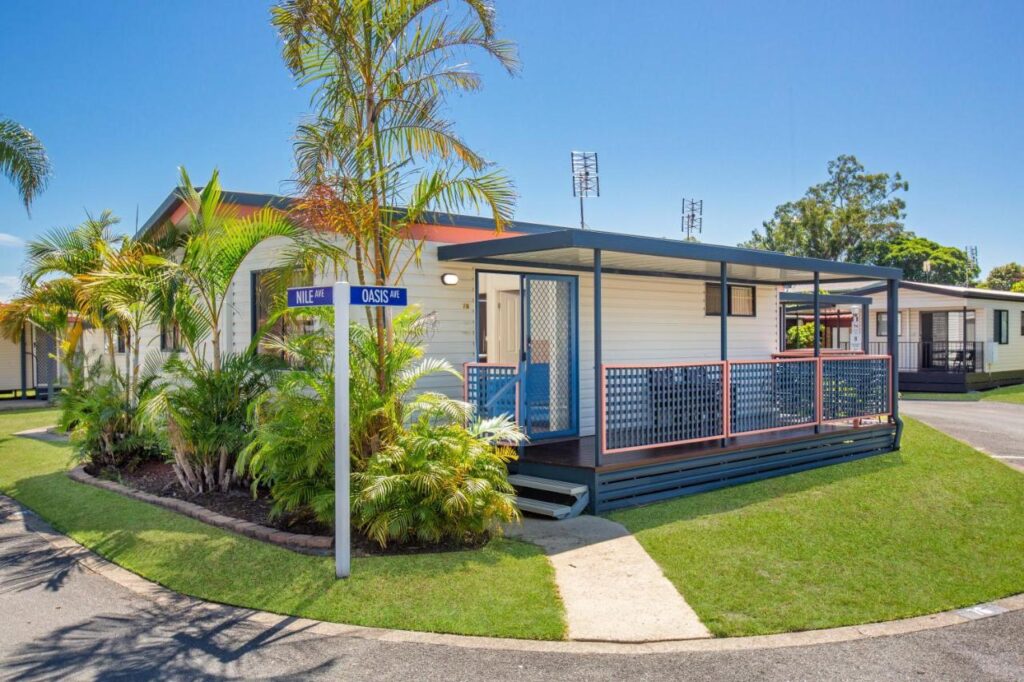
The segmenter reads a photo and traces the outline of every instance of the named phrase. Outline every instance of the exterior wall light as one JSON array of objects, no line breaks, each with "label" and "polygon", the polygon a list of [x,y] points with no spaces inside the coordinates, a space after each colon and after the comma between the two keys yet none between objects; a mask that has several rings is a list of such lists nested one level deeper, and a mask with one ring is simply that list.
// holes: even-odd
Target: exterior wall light
[{"label": "exterior wall light", "polygon": [[443,285],[448,286],[452,286],[458,284],[459,278],[457,274],[453,273],[443,273],[441,276],[441,281]]}]

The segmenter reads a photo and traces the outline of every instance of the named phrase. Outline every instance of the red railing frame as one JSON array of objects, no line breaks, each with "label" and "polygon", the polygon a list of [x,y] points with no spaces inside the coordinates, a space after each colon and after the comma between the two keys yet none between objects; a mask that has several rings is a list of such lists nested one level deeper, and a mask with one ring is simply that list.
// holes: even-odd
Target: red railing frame
[{"label": "red railing frame", "polygon": [[[819,365],[818,376],[819,424],[830,424],[853,420],[868,419],[892,416],[895,397],[892,393],[892,374],[893,370],[892,359],[891,355],[870,355],[822,357],[818,358]],[[886,381],[888,398],[887,403],[887,411],[882,413],[847,416],[842,418],[827,420],[823,419],[823,388],[824,362],[847,361],[864,361],[867,360],[886,360]]]},{"label": "red railing frame", "polygon": [[[728,361],[727,364],[730,368],[734,365],[763,364],[776,364],[799,363],[815,364],[816,379],[819,383],[816,393],[815,417],[813,421],[804,422],[800,424],[762,429],[735,432],[731,431],[729,435],[749,435],[804,428],[820,423],[821,410],[820,389],[821,370],[819,359],[814,357],[806,358],[773,358],[766,360],[752,360]],[[731,374],[728,378],[729,389],[728,391],[731,395]],[[731,409],[731,404],[727,402],[727,407]]]}]

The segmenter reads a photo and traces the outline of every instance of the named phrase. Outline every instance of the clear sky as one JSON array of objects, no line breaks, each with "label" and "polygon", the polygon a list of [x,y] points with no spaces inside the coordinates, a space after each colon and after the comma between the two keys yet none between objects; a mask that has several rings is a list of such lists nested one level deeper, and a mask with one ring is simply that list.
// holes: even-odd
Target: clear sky
[{"label": "clear sky", "polygon": [[[705,241],[726,244],[741,242],[779,205],[824,178],[827,160],[852,152],[872,171],[900,171],[909,182],[907,226],[922,235],[953,245],[977,244],[984,269],[1014,259],[1024,262],[1024,124],[1024,2],[698,3],[613,0],[498,0],[502,34],[519,43],[523,72],[514,79],[485,64],[485,90],[453,101],[451,111],[464,137],[513,176],[521,195],[517,219],[571,225],[578,221],[568,169],[570,149],[596,150],[600,153],[602,197],[588,202],[588,223],[595,228],[663,236],[678,236],[681,196],[704,198]],[[0,34],[0,113],[31,127],[45,143],[56,169],[52,183],[27,217],[9,184],[0,180],[0,297],[9,295],[22,261],[21,240],[110,207],[128,232],[145,220],[172,188],[183,163],[198,183],[218,166],[227,188],[263,192],[287,191],[292,169],[290,138],[296,122],[308,106],[308,94],[295,89],[281,62],[266,3],[255,0],[148,2],[5,0]]]}]

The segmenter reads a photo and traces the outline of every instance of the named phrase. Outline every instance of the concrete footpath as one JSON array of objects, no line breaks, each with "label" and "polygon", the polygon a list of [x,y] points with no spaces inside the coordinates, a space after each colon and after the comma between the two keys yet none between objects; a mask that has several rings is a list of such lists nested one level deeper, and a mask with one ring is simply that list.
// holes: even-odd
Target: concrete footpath
[{"label": "concrete footpath", "polygon": [[631,642],[706,638],[712,636],[693,610],[635,538],[620,524],[595,516],[581,516],[563,521],[524,519],[522,525],[510,528],[507,535],[537,544],[544,549],[555,570],[555,579],[566,610],[569,638],[573,640]]},{"label": "concrete footpath", "polygon": [[970,445],[979,450],[1015,468],[1024,471],[1024,405],[987,401],[972,402],[952,401],[903,400],[899,405],[902,412]]}]

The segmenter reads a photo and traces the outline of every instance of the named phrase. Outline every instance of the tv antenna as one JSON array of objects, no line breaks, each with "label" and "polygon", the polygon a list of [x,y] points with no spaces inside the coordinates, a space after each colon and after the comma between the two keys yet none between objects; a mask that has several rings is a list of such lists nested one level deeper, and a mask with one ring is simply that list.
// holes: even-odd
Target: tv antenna
[{"label": "tv antenna", "polygon": [[698,239],[693,235],[702,233],[702,226],[703,200],[688,199],[682,198],[681,221],[681,226],[687,241],[695,241]]},{"label": "tv antenna", "polygon": [[966,246],[965,249],[967,264],[964,275],[964,287],[970,287],[972,282],[971,281],[973,271],[978,268],[978,247],[976,246]]},{"label": "tv antenna", "polygon": [[580,204],[580,229],[586,229],[584,219],[584,198],[600,197],[600,188],[598,172],[598,157],[596,152],[571,151],[571,160],[573,195],[579,198]]}]

